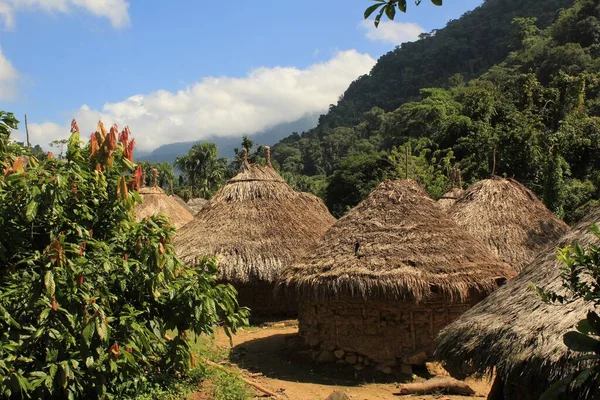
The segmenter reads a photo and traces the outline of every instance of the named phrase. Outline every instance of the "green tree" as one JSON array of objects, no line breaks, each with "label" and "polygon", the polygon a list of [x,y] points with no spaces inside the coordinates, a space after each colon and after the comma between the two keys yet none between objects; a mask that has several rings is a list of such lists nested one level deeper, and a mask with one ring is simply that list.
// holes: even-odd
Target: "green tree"
[{"label": "green tree", "polygon": [[[539,400],[563,400],[578,398],[596,398],[598,394],[598,384],[600,380],[600,315],[593,309],[587,313],[586,318],[579,321],[575,329],[564,334],[563,339],[564,344],[570,351],[582,354],[571,361],[575,363],[584,362],[585,367],[573,366],[573,372],[549,387]],[[536,286],[534,288],[540,297],[546,302],[565,304],[581,298],[596,308],[600,304],[600,294],[597,289],[600,285],[600,249],[595,245],[584,247],[577,244],[565,247],[559,251],[558,258],[564,265],[561,269],[562,285],[570,292],[563,296]],[[600,229],[596,224],[590,228],[590,232],[600,239]],[[587,391],[591,390],[592,394]]]},{"label": "green tree", "polygon": [[136,223],[132,208],[140,199],[135,189],[140,185],[141,169],[132,163],[133,144],[127,128],[119,134],[115,125],[108,132],[101,123],[88,144],[82,147],[77,124],[73,123],[64,159],[49,157],[40,162],[25,149],[10,143],[8,136],[17,123],[12,114],[2,113],[0,125],[0,232],[0,336],[0,398],[86,399],[131,398],[148,391],[165,379],[185,376],[194,363],[190,342],[195,335],[211,334],[220,323],[228,332],[247,320],[247,311],[238,307],[234,287],[217,283],[217,263],[210,257],[198,261],[198,265],[185,266],[175,255],[172,243],[174,230],[161,215]]},{"label": "green tree", "polygon": [[218,147],[213,143],[203,143],[199,144],[195,144],[186,155],[177,158],[174,165],[180,170],[183,175],[185,180],[190,186],[193,197],[208,197],[217,190],[223,182],[225,178],[227,163],[227,159],[218,157]]}]

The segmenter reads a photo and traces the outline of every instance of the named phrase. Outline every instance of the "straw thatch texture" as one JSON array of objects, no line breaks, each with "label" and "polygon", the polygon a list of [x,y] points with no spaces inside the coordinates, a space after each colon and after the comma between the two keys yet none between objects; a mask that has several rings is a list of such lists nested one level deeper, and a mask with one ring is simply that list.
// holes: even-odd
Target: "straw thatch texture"
[{"label": "straw thatch texture", "polygon": [[321,200],[314,196],[296,192],[269,166],[250,165],[246,161],[242,166],[240,172],[215,194],[196,216],[194,221],[179,231],[175,239],[175,246],[179,255],[184,261],[189,262],[208,254],[220,255],[220,274],[222,279],[237,284],[252,283],[260,281],[274,282],[283,268],[287,266],[318,240],[335,221]]},{"label": "straw thatch texture", "polygon": [[185,208],[189,213],[193,215],[194,213],[193,209],[180,197],[177,195],[173,194],[173,195],[168,196],[178,202],[181,206]]},{"label": "straw thatch texture", "polygon": [[208,200],[203,198],[191,198],[187,203],[188,207],[190,207],[192,211],[192,214],[197,214],[208,202]]},{"label": "straw thatch texture", "polygon": [[521,271],[544,248],[557,240],[568,231],[569,227],[549,210],[545,206],[531,191],[515,180],[495,177],[478,182],[469,187],[450,209],[449,213],[456,222],[476,237],[482,240],[487,247],[503,261],[514,267],[517,271]]},{"label": "straw thatch texture", "polygon": [[172,197],[167,195],[163,190],[157,187],[143,187],[138,192],[142,200],[142,204],[137,204],[134,208],[135,219],[139,220],[154,215],[162,213],[166,215],[175,228],[179,228],[193,220],[193,215],[182,205],[178,201]]},{"label": "straw thatch texture", "polygon": [[565,376],[574,366],[567,361],[576,357],[578,353],[569,353],[563,343],[562,336],[574,327],[592,306],[580,301],[565,305],[546,304],[541,301],[531,287],[531,283],[558,293],[564,293],[559,269],[562,265],[557,259],[556,249],[577,242],[582,245],[599,244],[598,239],[587,231],[591,224],[600,222],[600,208],[596,208],[588,218],[537,257],[519,276],[481,302],[444,330],[439,336],[437,356],[454,368],[470,363],[478,372],[484,372],[495,366],[499,377],[512,386],[514,393],[523,392],[538,395],[547,387],[549,382]]},{"label": "straw thatch texture", "polygon": [[433,293],[439,293],[449,301],[461,302],[474,294],[485,295],[494,290],[500,282],[515,275],[515,271],[508,265],[497,260],[482,244],[461,228],[435,204],[415,181],[384,181],[368,197],[330,228],[322,240],[291,268],[287,269],[282,276],[281,284],[287,291],[318,299],[334,299],[346,297],[359,298],[407,299],[418,302],[425,300]]},{"label": "straw thatch texture", "polygon": [[447,211],[452,207],[456,201],[464,192],[464,190],[460,188],[453,188],[441,196],[437,201],[438,206],[445,211]]}]

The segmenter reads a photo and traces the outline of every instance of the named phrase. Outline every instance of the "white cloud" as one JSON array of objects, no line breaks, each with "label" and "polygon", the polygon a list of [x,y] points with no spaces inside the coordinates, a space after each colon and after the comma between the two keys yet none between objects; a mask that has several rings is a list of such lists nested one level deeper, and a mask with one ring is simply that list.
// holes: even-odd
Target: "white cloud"
[{"label": "white cloud", "polygon": [[0,48],[0,100],[5,100],[10,99],[14,97],[16,93],[16,85],[19,75],[16,69],[12,65],[10,61],[5,57]]},{"label": "white cloud", "polygon": [[[292,67],[256,68],[243,78],[222,77],[207,77],[177,92],[160,90],[147,94],[137,94],[118,102],[104,104],[101,110],[95,110],[85,105],[74,112],[83,134],[90,134],[100,118],[107,126],[115,122],[120,126],[129,125],[140,149],[150,150],[166,143],[196,140],[213,136],[236,136],[246,133],[251,134],[276,124],[295,121],[308,113],[324,112],[357,77],[370,71],[376,61],[369,55],[350,50],[336,53],[330,60],[302,69]],[[62,126],[55,124],[30,124],[31,141],[46,146],[50,141],[68,136],[69,121],[64,121]]]},{"label": "white cloud", "polygon": [[71,12],[75,9],[82,9],[96,16],[106,18],[110,21],[113,27],[117,29],[123,28],[129,25],[130,21],[128,10],[129,3],[125,0],[0,0],[0,20],[3,20],[6,29],[13,29],[15,25],[14,13],[23,10],[41,10],[49,13],[54,12],[67,13]]},{"label": "white cloud", "polygon": [[388,21],[381,21],[378,28],[373,25],[373,21],[369,20],[364,20],[358,25],[366,31],[366,37],[373,41],[380,41],[399,45],[403,43],[417,40],[419,35],[425,31],[425,29],[416,23],[411,23]]}]

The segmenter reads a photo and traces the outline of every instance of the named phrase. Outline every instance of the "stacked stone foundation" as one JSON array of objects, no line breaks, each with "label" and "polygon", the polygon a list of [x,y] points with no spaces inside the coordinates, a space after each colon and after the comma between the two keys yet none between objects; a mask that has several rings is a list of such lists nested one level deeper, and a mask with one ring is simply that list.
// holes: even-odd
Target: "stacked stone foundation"
[{"label": "stacked stone foundation", "polygon": [[471,300],[461,303],[449,304],[440,298],[419,304],[398,301],[394,302],[363,300],[312,302],[304,300],[300,302],[298,315],[299,319],[299,334],[313,350],[313,357],[316,361],[355,365],[356,370],[362,367],[373,367],[384,372],[391,372],[392,368],[404,373],[410,373],[410,365],[423,364],[433,351],[435,339],[440,330],[456,319],[475,304]]}]

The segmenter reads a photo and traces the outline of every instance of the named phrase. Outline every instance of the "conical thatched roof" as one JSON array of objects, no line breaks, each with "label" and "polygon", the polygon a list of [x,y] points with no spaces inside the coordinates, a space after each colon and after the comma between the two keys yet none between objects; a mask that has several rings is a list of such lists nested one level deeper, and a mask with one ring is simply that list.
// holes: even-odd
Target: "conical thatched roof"
[{"label": "conical thatched roof", "polygon": [[460,188],[453,188],[442,195],[437,201],[438,206],[440,206],[444,211],[448,211],[452,207],[456,201],[464,192],[464,190]]},{"label": "conical thatched roof", "polygon": [[521,271],[540,251],[557,240],[568,231],[569,227],[549,210],[545,206],[532,192],[515,180],[494,177],[479,182],[468,188],[449,210],[450,214],[458,224],[483,241],[485,245],[503,261],[514,267],[517,271]]},{"label": "conical thatched roof", "polygon": [[208,203],[208,200],[207,200],[203,198],[191,198],[187,203],[188,207],[191,208],[192,212],[194,215],[198,213],[202,208],[202,207]]},{"label": "conical thatched roof", "polygon": [[193,220],[193,215],[173,197],[169,196],[159,187],[143,187],[138,192],[142,200],[142,204],[137,204],[134,208],[134,213],[137,220],[140,220],[146,217],[162,213],[166,215],[171,223],[178,229]]},{"label": "conical thatched roof", "polygon": [[176,201],[183,207],[191,214],[193,215],[194,213],[193,209],[180,197],[178,195],[172,194],[174,195],[170,195],[169,197]]},{"label": "conical thatched roof", "polygon": [[368,197],[332,226],[320,242],[307,252],[306,256],[283,274],[281,284],[289,291],[319,298],[353,297],[424,300],[433,290],[455,300],[463,300],[473,293],[486,294],[494,290],[500,282],[515,275],[515,271],[508,265],[499,261],[482,244],[461,228],[441,210],[415,181],[384,181]]},{"label": "conical thatched roof", "polygon": [[548,382],[566,376],[574,365],[566,361],[582,355],[577,353],[568,353],[562,338],[565,333],[573,328],[592,307],[580,300],[566,305],[543,303],[531,287],[531,283],[558,293],[565,293],[560,275],[561,262],[557,258],[556,249],[578,242],[582,245],[600,244],[598,239],[587,231],[592,224],[600,222],[600,207],[594,210],[588,217],[537,257],[519,276],[478,304],[441,332],[438,341],[437,356],[451,366],[471,365],[482,373],[495,366],[499,375],[507,382],[518,382],[524,386],[546,387]]},{"label": "conical thatched roof", "polygon": [[251,165],[244,161],[238,174],[228,182],[214,195],[195,217],[194,221],[179,231],[175,239],[175,246],[178,254],[184,261],[189,262],[208,254],[220,255],[220,268],[221,278],[234,283],[245,283],[260,280],[273,282],[284,268],[318,240],[335,221],[321,200],[314,196],[294,191],[277,173],[271,166]]}]

